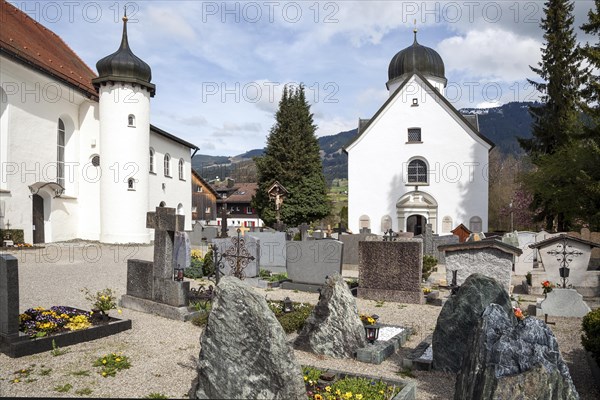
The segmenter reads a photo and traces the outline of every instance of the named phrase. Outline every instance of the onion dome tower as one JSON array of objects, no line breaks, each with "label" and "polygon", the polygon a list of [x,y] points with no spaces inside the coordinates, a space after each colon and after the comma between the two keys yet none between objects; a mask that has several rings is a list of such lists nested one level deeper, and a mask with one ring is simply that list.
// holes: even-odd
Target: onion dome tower
[{"label": "onion dome tower", "polygon": [[391,95],[402,82],[413,74],[417,72],[421,74],[435,87],[442,93],[447,84],[447,80],[445,76],[445,69],[443,61],[440,55],[434,50],[418,43],[417,38],[417,29],[414,29],[414,40],[412,45],[398,52],[392,59],[388,68],[388,81],[386,85]]},{"label": "onion dome tower", "polygon": [[146,213],[149,208],[150,99],[155,93],[155,85],[151,83],[151,67],[133,53],[129,46],[127,32],[127,17],[125,12],[123,19],[123,30],[121,44],[116,52],[101,59],[96,65],[99,76],[92,81],[99,93],[99,123],[100,127],[99,148],[101,173],[100,184],[100,241],[104,243],[150,243],[150,236],[146,224]]}]

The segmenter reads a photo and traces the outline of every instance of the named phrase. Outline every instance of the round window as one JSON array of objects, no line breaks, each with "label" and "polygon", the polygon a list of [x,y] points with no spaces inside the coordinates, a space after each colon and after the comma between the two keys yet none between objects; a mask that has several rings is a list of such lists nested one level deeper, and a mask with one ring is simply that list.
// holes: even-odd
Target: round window
[{"label": "round window", "polygon": [[93,156],[91,161],[93,166],[98,167],[100,166],[100,156],[98,155],[94,155],[96,156]]}]

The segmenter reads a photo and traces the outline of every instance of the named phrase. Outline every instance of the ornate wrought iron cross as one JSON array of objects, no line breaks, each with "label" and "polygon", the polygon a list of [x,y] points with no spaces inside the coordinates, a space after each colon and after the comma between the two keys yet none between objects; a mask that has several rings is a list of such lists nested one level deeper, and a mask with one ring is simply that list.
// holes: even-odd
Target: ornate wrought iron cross
[{"label": "ornate wrought iron cross", "polygon": [[560,243],[556,244],[556,249],[546,252],[549,254],[556,257],[556,260],[559,261],[560,265],[559,273],[562,280],[562,287],[566,289],[569,275],[569,265],[572,261],[574,257],[578,256],[583,254],[583,253],[575,249],[570,245],[568,245],[567,237],[563,237]]},{"label": "ornate wrought iron cross", "polygon": [[244,237],[241,237],[241,230],[237,228],[237,238],[231,238],[233,245],[228,248],[223,254],[223,256],[231,267],[231,271],[230,274],[241,280],[245,279],[245,269],[251,261],[255,260],[254,256],[250,255],[246,247],[246,242]]},{"label": "ornate wrought iron cross", "polygon": [[383,241],[393,241],[394,239],[394,233],[392,229],[391,228],[385,232],[383,236]]}]

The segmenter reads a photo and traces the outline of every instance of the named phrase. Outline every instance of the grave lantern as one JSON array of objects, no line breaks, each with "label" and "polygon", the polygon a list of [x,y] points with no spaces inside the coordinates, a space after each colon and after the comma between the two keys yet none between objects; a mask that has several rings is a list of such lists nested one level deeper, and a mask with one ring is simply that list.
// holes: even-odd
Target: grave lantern
[{"label": "grave lantern", "polygon": [[376,323],[371,325],[366,325],[364,326],[367,340],[370,344],[373,344],[378,338],[380,328],[379,324]]},{"label": "grave lantern", "polygon": [[283,301],[283,311],[284,313],[288,313],[293,311],[293,305],[291,299],[288,297],[286,297]]},{"label": "grave lantern", "polygon": [[184,271],[181,267],[180,269],[178,264],[178,268],[175,268],[174,273],[174,280],[177,281],[183,281],[184,275]]}]

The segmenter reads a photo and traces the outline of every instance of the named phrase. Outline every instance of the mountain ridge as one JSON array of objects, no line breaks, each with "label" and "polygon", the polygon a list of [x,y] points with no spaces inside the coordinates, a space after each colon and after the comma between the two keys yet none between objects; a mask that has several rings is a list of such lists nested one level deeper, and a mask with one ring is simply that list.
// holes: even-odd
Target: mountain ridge
[{"label": "mountain ridge", "polygon": [[[478,116],[480,132],[494,143],[500,152],[504,155],[512,154],[517,155],[522,153],[517,137],[531,138],[531,132],[532,118],[528,111],[529,107],[538,103],[528,102],[511,102],[498,107],[488,108],[464,108],[459,110],[462,114]],[[206,179],[214,179],[218,176],[222,178],[228,175],[241,182],[256,180],[256,170],[252,159],[263,154],[265,149],[253,149],[235,156],[212,156],[197,154],[192,161],[192,167]],[[323,172],[328,183],[337,178],[347,178],[347,156],[342,148],[357,136],[357,128],[351,130],[340,132],[336,134],[324,136],[318,138],[323,166]]]}]

